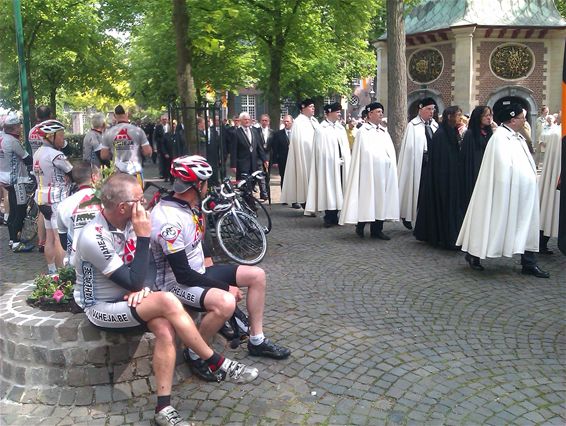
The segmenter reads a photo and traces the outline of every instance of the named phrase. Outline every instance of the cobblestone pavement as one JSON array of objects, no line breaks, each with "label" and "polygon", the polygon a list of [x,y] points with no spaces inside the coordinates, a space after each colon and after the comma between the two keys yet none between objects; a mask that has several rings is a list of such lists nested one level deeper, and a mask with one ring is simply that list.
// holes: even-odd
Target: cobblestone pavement
[{"label": "cobblestone pavement", "polygon": [[[300,211],[276,204],[272,206],[273,230],[268,237],[269,251],[261,266],[267,271],[269,287],[266,314],[266,335],[294,350],[291,358],[282,362],[249,357],[243,348],[225,354],[260,368],[260,376],[254,383],[245,385],[204,383],[192,378],[174,387],[173,403],[184,417],[199,425],[313,424],[334,425],[540,424],[563,425],[566,421],[566,355],[565,316],[566,261],[551,240],[554,255],[540,258],[540,266],[552,274],[549,280],[520,275],[519,257],[484,261],[485,272],[469,270],[462,253],[434,249],[416,241],[400,224],[385,224],[385,230],[392,238],[390,242],[357,237],[352,226],[323,229],[321,218],[305,218]],[[132,400],[75,408],[0,402],[0,424],[97,425],[148,424],[153,415],[154,397],[139,397]],[[15,255],[7,251],[7,228],[0,228],[0,289],[31,279],[44,265],[37,253]]]}]

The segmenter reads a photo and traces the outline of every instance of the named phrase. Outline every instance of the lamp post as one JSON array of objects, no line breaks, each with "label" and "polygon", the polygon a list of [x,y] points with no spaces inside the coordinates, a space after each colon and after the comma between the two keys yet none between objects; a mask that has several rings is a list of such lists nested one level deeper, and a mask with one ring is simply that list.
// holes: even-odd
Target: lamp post
[{"label": "lamp post", "polygon": [[30,121],[29,100],[26,68],[24,56],[24,47],[23,49],[24,42],[20,0],[13,0],[13,5],[15,22],[16,40],[17,51],[18,55],[19,69],[20,91],[23,116],[24,136],[25,145],[28,152],[32,153],[28,138],[30,127]]}]

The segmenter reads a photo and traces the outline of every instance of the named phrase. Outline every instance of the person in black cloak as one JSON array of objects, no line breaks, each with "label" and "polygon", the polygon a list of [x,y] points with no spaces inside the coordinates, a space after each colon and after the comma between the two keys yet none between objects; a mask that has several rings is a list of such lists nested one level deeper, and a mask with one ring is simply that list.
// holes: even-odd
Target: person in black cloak
[{"label": "person in black cloak", "polygon": [[488,106],[476,106],[472,112],[468,125],[468,129],[464,135],[460,151],[460,197],[462,214],[465,215],[475,184],[488,141],[492,135],[494,123],[492,109]]},{"label": "person in black cloak", "polygon": [[443,111],[442,122],[432,138],[432,142],[428,148],[428,166],[421,177],[417,217],[414,232],[415,239],[427,242],[432,245],[448,249],[454,249],[463,218],[462,212],[460,208],[459,159],[458,126],[462,116],[462,110],[457,106],[450,106]]}]

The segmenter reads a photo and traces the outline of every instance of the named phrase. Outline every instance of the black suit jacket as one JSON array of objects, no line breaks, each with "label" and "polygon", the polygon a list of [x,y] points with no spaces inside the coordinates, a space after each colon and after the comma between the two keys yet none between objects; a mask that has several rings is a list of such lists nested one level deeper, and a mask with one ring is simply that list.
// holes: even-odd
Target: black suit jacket
[{"label": "black suit jacket", "polygon": [[273,133],[271,140],[271,162],[280,166],[285,167],[287,159],[289,148],[289,140],[286,133],[286,129],[282,129]]},{"label": "black suit jacket", "polygon": [[268,129],[268,136],[266,140],[264,137],[263,129],[260,127],[256,129],[260,132],[259,133],[264,150],[267,154],[270,151],[271,147],[272,140],[274,133],[273,129]]},{"label": "black suit jacket", "polygon": [[250,128],[252,140],[249,141],[242,127],[240,127],[234,132],[235,136],[232,141],[230,161],[230,166],[236,169],[237,179],[241,178],[241,174],[244,173],[250,174],[254,171],[258,170],[258,159],[262,161],[267,161],[268,159],[261,142],[261,136],[255,128]]}]

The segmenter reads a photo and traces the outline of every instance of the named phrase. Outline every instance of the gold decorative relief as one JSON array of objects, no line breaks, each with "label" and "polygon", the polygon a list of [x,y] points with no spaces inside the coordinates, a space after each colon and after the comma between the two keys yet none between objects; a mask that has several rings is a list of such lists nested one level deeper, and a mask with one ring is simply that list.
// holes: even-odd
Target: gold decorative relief
[{"label": "gold decorative relief", "polygon": [[532,69],[534,64],[534,57],[532,52],[527,46],[516,44],[508,44],[497,47],[493,51],[490,60],[490,66],[493,73],[501,79],[514,80],[528,76]]},{"label": "gold decorative relief", "polygon": [[408,72],[410,77],[414,82],[424,84],[429,83],[437,79],[442,72],[443,66],[443,58],[441,54],[438,50],[429,48],[419,50],[412,54],[409,60]]}]

